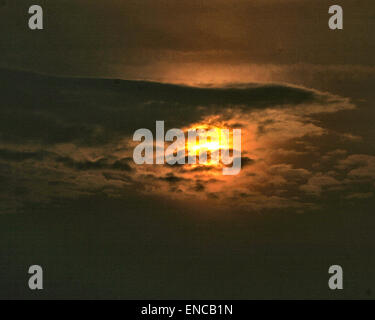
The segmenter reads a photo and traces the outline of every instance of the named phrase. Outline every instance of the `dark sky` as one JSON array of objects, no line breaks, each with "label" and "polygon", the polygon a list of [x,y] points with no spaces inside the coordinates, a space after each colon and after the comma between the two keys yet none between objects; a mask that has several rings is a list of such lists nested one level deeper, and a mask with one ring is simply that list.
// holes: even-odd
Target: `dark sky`
[{"label": "dark sky", "polygon": [[117,0],[101,1],[78,0],[54,1],[42,0],[38,2],[44,9],[46,30],[33,32],[27,29],[28,7],[34,2],[22,0],[16,2],[3,0],[1,8],[2,15],[0,32],[1,40],[1,65],[57,74],[83,75],[128,78],[162,77],[166,67],[181,68],[188,63],[203,65],[210,72],[210,64],[237,66],[245,64],[256,65],[286,65],[290,67],[296,64],[321,65],[325,67],[341,65],[374,67],[374,30],[373,2],[369,0],[359,2],[346,0],[340,1],[344,11],[344,31],[332,32],[328,27],[328,10],[330,2],[325,0],[307,1],[285,0],[281,1],[235,0],[231,1],[217,0],[206,1],[194,0],[186,2],[162,0],[148,0],[126,1]]},{"label": "dark sky", "polygon": [[[39,262],[47,270],[46,287],[36,298],[239,298],[371,298],[375,289],[374,268],[373,214],[375,190],[374,67],[374,1],[338,1],[344,10],[344,31],[330,31],[328,25],[330,0],[249,0],[171,1],[167,0],[101,1],[83,0],[37,1],[44,8],[45,30],[33,32],[27,28],[29,0],[0,0],[0,211],[0,293],[0,297],[35,298],[24,286],[26,266]],[[142,127],[154,130],[155,121],[162,118],[169,127],[183,127],[215,120],[219,125],[240,126],[245,135],[242,173],[226,180],[211,168],[151,167],[136,166],[132,160],[132,132]],[[327,290],[327,270],[331,264],[342,264],[348,280],[342,293]]]}]

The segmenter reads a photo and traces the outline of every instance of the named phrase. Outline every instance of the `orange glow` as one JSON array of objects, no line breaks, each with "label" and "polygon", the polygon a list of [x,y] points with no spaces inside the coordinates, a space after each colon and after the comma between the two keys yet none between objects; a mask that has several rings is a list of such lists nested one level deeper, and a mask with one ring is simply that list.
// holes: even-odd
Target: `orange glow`
[{"label": "orange glow", "polygon": [[[203,153],[207,152],[207,159],[199,162],[202,165],[209,165],[220,166],[220,150],[227,149],[231,150],[232,146],[231,139],[226,136],[223,132],[226,128],[222,128],[215,126],[201,125],[197,125],[187,129],[187,131],[197,131],[197,136],[194,142],[188,139],[187,138],[185,147],[190,157],[199,157]],[[215,152],[217,155],[217,160],[213,159]]]}]

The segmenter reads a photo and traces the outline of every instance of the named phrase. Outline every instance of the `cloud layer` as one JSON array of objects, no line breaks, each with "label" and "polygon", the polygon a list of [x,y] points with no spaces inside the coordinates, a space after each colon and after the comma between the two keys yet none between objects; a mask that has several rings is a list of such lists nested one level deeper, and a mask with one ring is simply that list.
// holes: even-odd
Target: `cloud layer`
[{"label": "cloud layer", "polygon": [[[217,88],[201,88],[135,81],[56,78],[27,73],[1,70],[2,104],[0,112],[1,137],[0,154],[0,174],[3,179],[1,212],[14,212],[31,203],[37,206],[54,203],[58,204],[67,199],[102,196],[123,198],[133,196],[166,198],[172,203],[203,203],[207,207],[235,207],[248,212],[289,208],[300,211],[317,209],[327,202],[343,199],[347,202],[373,198],[374,156],[366,154],[351,154],[350,149],[362,139],[348,132],[337,132],[324,120],[327,115],[352,112],[356,108],[348,99],[311,89],[274,84],[265,85],[249,84]],[[199,124],[230,128],[242,128],[242,170],[238,176],[223,176],[218,168],[206,166],[135,165],[132,158],[134,143],[131,138],[136,129],[147,128],[154,132],[156,120],[164,120],[167,128],[186,128]]]}]

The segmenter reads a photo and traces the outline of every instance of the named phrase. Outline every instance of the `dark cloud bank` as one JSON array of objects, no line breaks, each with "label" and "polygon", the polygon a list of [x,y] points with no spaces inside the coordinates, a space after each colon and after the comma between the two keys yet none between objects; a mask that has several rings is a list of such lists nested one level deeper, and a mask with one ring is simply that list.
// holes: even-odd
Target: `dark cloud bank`
[{"label": "dark cloud bank", "polygon": [[[277,105],[301,104],[311,102],[321,102],[324,97],[304,89],[279,85],[253,85],[247,88],[199,88],[140,81],[109,80],[59,78],[6,70],[0,70],[0,81],[2,88],[1,128],[3,140],[18,142],[32,141],[44,143],[59,143],[75,141],[85,144],[102,144],[125,134],[131,134],[140,127],[153,128],[156,120],[161,119],[176,127],[182,127],[201,118],[205,115],[213,112],[220,113],[220,109],[231,105],[235,105],[250,109],[270,107]],[[207,108],[202,110],[199,106]]]}]

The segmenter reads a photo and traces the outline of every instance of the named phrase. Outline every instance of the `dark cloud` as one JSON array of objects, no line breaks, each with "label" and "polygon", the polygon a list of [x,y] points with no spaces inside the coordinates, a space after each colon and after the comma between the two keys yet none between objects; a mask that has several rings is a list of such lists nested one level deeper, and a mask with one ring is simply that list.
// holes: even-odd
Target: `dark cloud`
[{"label": "dark cloud", "polygon": [[252,165],[255,161],[252,159],[248,157],[242,156],[241,159],[241,167],[244,168],[244,167]]},{"label": "dark cloud", "polygon": [[103,176],[108,180],[116,180],[121,181],[127,183],[132,182],[132,178],[130,176],[121,174],[122,173],[115,172],[117,173],[103,172]]},{"label": "dark cloud", "polygon": [[159,180],[168,182],[169,183],[174,184],[182,182],[187,180],[187,179],[180,177],[177,176],[172,173],[170,173],[163,177],[160,177]]},{"label": "dark cloud", "polygon": [[206,185],[202,184],[202,182],[196,182],[195,187],[194,185],[194,190],[197,192],[201,192],[205,190],[205,186]]},{"label": "dark cloud", "polygon": [[38,75],[29,73],[0,70],[0,82],[2,86],[2,107],[0,111],[1,134],[4,140],[23,143],[26,141],[50,144],[68,142],[74,142],[87,145],[105,144],[133,133],[138,128],[154,128],[156,119],[164,119],[167,126],[182,127],[203,117],[208,114],[220,114],[221,109],[236,106],[245,110],[270,107],[277,105],[295,105],[312,102],[331,103],[324,95],[319,95],[315,91],[294,87],[278,85],[255,85],[244,88],[199,88],[138,81],[124,81],[58,78]]},{"label": "dark cloud", "polygon": [[27,160],[36,160],[40,161],[44,159],[48,154],[48,152],[42,151],[33,152],[23,151],[18,151],[6,149],[0,149],[0,159],[13,162],[11,161],[21,162]]},{"label": "dark cloud", "polygon": [[100,159],[96,161],[88,161],[90,160],[82,161],[77,161],[69,157],[57,157],[55,160],[56,162],[64,164],[64,165],[77,170],[93,170],[112,169],[122,171],[128,171],[128,172],[132,171],[132,167],[128,164],[128,160],[121,159],[116,161],[112,163],[107,160],[109,159]]}]

